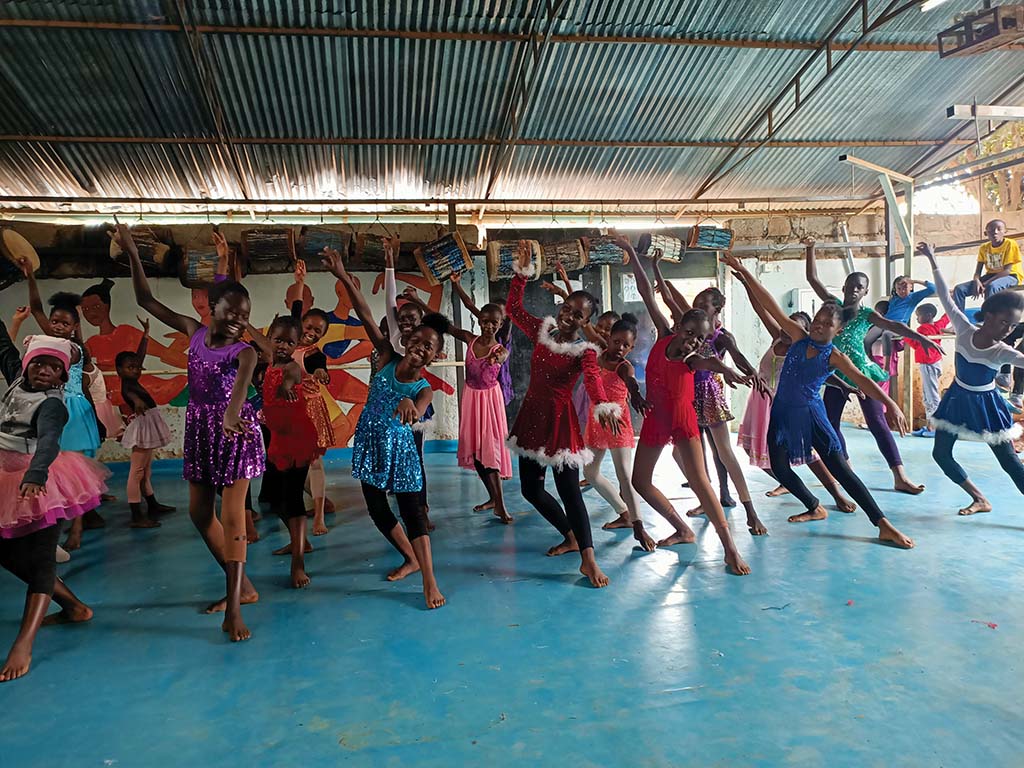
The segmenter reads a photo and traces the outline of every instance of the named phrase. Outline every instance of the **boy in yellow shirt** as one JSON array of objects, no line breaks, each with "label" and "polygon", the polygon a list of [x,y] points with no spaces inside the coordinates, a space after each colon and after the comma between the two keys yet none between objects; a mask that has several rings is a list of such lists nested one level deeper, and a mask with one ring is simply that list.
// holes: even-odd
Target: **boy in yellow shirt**
[{"label": "boy in yellow shirt", "polygon": [[999,219],[994,219],[986,224],[985,233],[990,240],[979,248],[978,260],[973,280],[956,286],[953,292],[954,303],[963,311],[968,296],[986,298],[1003,290],[1024,284],[1024,271],[1020,249],[1015,241],[1006,237],[1006,223]]}]

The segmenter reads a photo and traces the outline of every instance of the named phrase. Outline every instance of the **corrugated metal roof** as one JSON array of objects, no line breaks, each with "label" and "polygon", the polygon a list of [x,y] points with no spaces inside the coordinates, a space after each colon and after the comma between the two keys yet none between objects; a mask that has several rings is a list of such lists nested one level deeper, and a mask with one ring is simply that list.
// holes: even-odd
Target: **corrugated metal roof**
[{"label": "corrugated metal roof", "polygon": [[[508,133],[504,117],[528,43],[498,39],[424,39],[408,37],[202,33],[201,49],[214,70],[215,98],[229,137],[313,140],[302,145],[237,143],[232,154],[217,142],[216,122],[184,33],[82,28],[0,27],[0,133],[10,136],[118,136],[179,138],[181,143],[125,144],[0,141],[0,191],[6,195],[309,199],[449,197],[483,197],[498,158],[497,141]],[[548,43],[518,131],[524,140],[584,142],[574,146],[514,146],[497,178],[492,198],[688,198],[729,151],[719,147],[615,147],[614,142],[733,141],[811,54],[808,50],[562,41]],[[857,51],[777,138],[792,141],[920,140],[941,137],[951,129],[942,112],[949,103],[989,100],[1021,77],[1024,52],[1012,51],[943,60],[929,52]],[[557,35],[818,41],[851,4],[850,0],[736,0],[565,0],[551,29]],[[207,0],[186,4],[196,24],[258,27],[463,33],[498,37],[528,33],[547,4],[541,0],[409,0],[384,4],[366,0],[256,0],[244,3]],[[712,189],[710,197],[863,195],[875,190],[873,179],[835,162],[843,147],[765,148]],[[174,4],[156,0],[9,0],[0,7],[0,18],[92,23],[175,24]],[[927,14],[912,9],[872,35],[875,42],[929,43],[952,15],[977,6],[968,0],[954,0]],[[909,168],[929,147],[852,147],[854,155],[898,169]],[[390,145],[350,143],[359,139],[398,139],[413,143]],[[430,143],[431,139],[478,140],[459,145]],[[870,0],[872,17],[889,3]],[[808,86],[821,71],[822,61],[807,75]],[[785,104],[776,112],[776,123],[788,113]]]}]

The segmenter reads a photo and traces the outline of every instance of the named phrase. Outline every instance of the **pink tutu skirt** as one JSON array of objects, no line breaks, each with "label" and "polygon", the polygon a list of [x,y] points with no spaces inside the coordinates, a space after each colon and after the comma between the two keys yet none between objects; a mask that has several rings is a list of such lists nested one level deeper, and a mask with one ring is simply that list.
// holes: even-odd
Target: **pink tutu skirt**
[{"label": "pink tutu skirt", "polygon": [[61,451],[49,468],[49,477],[43,493],[31,500],[19,500],[18,496],[23,477],[32,459],[32,455],[0,449],[0,538],[17,538],[51,526],[62,520],[71,520],[97,508],[107,488],[105,481],[111,474],[104,465],[79,453]]},{"label": "pink tutu skirt", "polygon": [[770,469],[769,448],[767,439],[771,405],[770,400],[755,390],[751,390],[744,415],[738,433],[738,445],[748,454],[750,465],[763,469]]},{"label": "pink tutu skirt", "polygon": [[155,449],[164,447],[172,441],[170,431],[158,408],[151,408],[144,413],[133,417],[126,428],[121,440],[123,446],[130,450],[137,449]]},{"label": "pink tutu skirt", "polygon": [[500,385],[496,384],[490,388],[482,390],[466,386],[463,391],[457,456],[459,466],[474,471],[476,460],[486,468],[498,470],[501,479],[509,479],[512,475],[511,457],[505,443],[508,432],[503,395]]}]

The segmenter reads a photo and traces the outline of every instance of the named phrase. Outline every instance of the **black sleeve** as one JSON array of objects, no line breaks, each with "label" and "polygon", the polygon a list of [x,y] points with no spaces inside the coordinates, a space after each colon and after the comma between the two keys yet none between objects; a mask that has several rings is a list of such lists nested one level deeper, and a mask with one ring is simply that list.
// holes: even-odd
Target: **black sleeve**
[{"label": "black sleeve", "polygon": [[60,441],[63,430],[68,418],[68,411],[62,401],[56,398],[48,398],[38,408],[33,418],[33,423],[38,437],[36,450],[21,482],[45,485],[48,477],[48,468],[60,453]]},{"label": "black sleeve", "polygon": [[302,309],[303,303],[301,299],[293,302],[291,306],[291,314],[292,318],[296,320],[301,322],[302,318]]},{"label": "black sleeve", "polygon": [[0,318],[0,370],[9,385],[22,375],[21,357],[13,341],[10,337],[7,327]]},{"label": "black sleeve", "polygon": [[311,374],[318,369],[326,369],[328,362],[326,355],[322,351],[318,350],[307,355],[303,361],[305,370],[307,374]]}]

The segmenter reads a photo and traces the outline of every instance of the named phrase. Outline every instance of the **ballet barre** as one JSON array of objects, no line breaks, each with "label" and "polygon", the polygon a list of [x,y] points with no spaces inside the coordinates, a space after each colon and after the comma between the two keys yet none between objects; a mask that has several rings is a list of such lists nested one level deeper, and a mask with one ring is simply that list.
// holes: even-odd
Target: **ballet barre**
[{"label": "ballet barre", "polygon": [[[326,370],[371,370],[371,365],[367,362],[359,362],[357,363],[352,363],[328,365]],[[167,368],[165,369],[144,369],[142,374],[149,375],[187,375],[187,370],[178,368]],[[447,360],[443,360],[431,363],[428,369],[441,368],[462,368],[466,365],[463,361]],[[101,371],[105,377],[118,377],[116,371]]]}]

